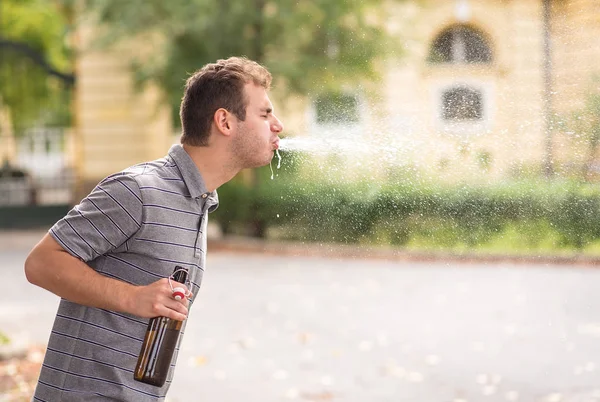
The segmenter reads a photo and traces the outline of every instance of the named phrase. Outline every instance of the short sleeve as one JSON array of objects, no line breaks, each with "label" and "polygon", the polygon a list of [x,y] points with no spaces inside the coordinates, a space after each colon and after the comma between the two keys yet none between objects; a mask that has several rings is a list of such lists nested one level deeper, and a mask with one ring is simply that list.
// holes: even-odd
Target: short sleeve
[{"label": "short sleeve", "polygon": [[52,236],[66,251],[84,261],[89,261],[118,248],[137,232],[141,226],[142,218],[142,200],[139,186],[133,177],[122,174],[116,174],[108,177],[98,184],[94,190],[51,228],[49,232]]}]

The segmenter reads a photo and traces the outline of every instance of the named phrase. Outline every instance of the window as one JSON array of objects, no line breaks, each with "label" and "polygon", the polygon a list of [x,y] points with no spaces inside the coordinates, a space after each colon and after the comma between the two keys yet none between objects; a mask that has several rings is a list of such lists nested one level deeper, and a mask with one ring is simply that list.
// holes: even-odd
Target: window
[{"label": "window", "polygon": [[368,112],[361,94],[357,92],[341,90],[324,92],[313,97],[307,109],[307,113],[308,131],[315,136],[329,138],[351,138],[362,135],[368,121]]},{"label": "window", "polygon": [[448,89],[442,93],[442,118],[446,121],[464,121],[481,120],[483,117],[483,101],[481,91],[464,86],[459,86]]},{"label": "window", "polygon": [[328,93],[319,96],[314,102],[316,117],[316,123],[320,125],[327,124],[345,124],[345,125],[358,123],[360,119],[359,108],[359,103],[357,97],[353,95],[341,93]]},{"label": "window", "polygon": [[440,81],[436,82],[431,93],[435,115],[434,121],[436,128],[444,132],[464,136],[475,135],[485,133],[491,128],[494,112],[494,84],[485,80],[469,78],[465,79],[450,78],[446,82]]},{"label": "window", "polygon": [[492,53],[484,34],[473,28],[463,25],[457,25],[449,28],[440,33],[434,41],[429,53],[428,60],[431,63],[451,63],[455,64],[478,63],[492,63]]}]

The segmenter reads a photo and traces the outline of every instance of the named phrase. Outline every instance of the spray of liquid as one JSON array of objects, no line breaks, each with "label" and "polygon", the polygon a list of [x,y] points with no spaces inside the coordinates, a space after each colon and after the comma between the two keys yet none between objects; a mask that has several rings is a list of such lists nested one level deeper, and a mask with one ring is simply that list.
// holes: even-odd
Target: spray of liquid
[{"label": "spray of liquid", "polygon": [[[293,153],[299,163],[307,162],[307,166],[313,166],[316,170],[312,171],[316,174],[326,174],[327,180],[372,178],[374,170],[382,172],[382,167],[386,167],[392,173],[397,169],[412,169],[421,162],[412,157],[418,149],[424,149],[423,139],[416,139],[413,132],[402,127],[394,127],[387,123],[381,123],[379,130],[335,129],[323,128],[316,132],[309,134],[281,138],[276,154],[279,159],[277,169],[281,167],[281,160],[280,151]],[[274,172],[273,161],[270,162],[271,180],[275,176]],[[306,174],[312,175],[310,168]]]},{"label": "spray of liquid", "polygon": [[333,155],[339,155],[355,157],[377,158],[383,162],[397,162],[399,157],[404,155],[410,150],[415,148],[419,142],[412,140],[409,142],[402,138],[389,139],[384,136],[377,136],[369,138],[362,138],[356,135],[349,135],[345,137],[335,136],[326,136],[312,137],[312,136],[284,138],[280,140],[280,149],[285,151],[300,152],[314,156]]},{"label": "spray of liquid", "polygon": [[[278,149],[276,150],[276,154],[278,158],[277,170],[278,169],[280,169],[281,165],[281,156]],[[273,181],[274,177],[274,173],[272,165],[272,159],[269,164],[271,172],[271,178]]]}]

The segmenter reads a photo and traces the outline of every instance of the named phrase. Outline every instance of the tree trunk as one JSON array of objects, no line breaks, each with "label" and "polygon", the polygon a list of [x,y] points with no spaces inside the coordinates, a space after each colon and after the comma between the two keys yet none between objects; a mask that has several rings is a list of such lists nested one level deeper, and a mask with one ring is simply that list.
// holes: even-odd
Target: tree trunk
[{"label": "tree trunk", "polygon": [[[254,37],[251,58],[258,63],[262,63],[264,58],[264,44],[263,40],[264,28],[264,16],[265,0],[255,0],[254,2],[257,13],[257,17],[253,25]],[[251,216],[248,228],[249,236],[260,238],[264,238],[266,235],[266,227],[265,222],[258,218],[258,206],[254,202],[251,208]],[[250,191],[254,191],[258,185],[258,177],[255,169],[249,169],[242,172],[244,181],[248,186]]]},{"label": "tree trunk", "polygon": [[554,175],[552,134],[553,128],[553,118],[552,95],[553,90],[552,69],[552,57],[551,18],[551,0],[542,0],[543,20],[543,71],[544,81],[543,102],[545,146],[544,174],[548,179]]}]

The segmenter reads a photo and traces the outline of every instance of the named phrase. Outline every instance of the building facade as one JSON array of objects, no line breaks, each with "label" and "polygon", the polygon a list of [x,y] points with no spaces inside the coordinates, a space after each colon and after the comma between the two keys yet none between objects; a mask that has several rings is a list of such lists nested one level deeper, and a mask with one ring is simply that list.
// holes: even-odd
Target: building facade
[{"label": "building facade", "polygon": [[[381,81],[376,86],[375,94],[365,94],[351,88],[347,91],[350,113],[357,113],[359,117],[334,120],[321,119],[318,105],[313,100],[293,101],[293,107],[278,107],[286,124],[286,131],[300,136],[317,137],[326,131],[351,132],[364,137],[362,141],[395,150],[386,157],[385,163],[423,167],[442,177],[450,178],[476,176],[495,178],[520,175],[539,168],[549,159],[557,166],[580,156],[573,144],[573,129],[566,123],[573,112],[585,107],[586,94],[596,89],[593,77],[600,72],[600,2],[593,0],[411,0],[395,3],[386,24],[389,30],[404,46],[402,57],[385,60]],[[108,52],[83,52],[77,61],[76,132],[78,148],[76,163],[85,191],[105,175],[140,161],[162,156],[174,138],[168,108],[163,105],[158,90],[151,88],[137,93],[129,67],[130,47]],[[81,31],[80,43],[89,43],[89,32]]]}]

